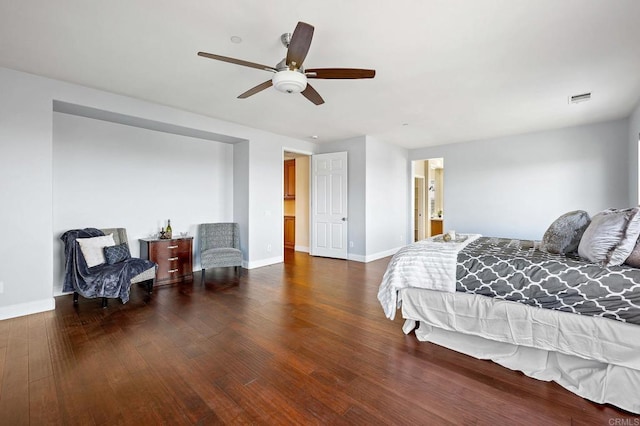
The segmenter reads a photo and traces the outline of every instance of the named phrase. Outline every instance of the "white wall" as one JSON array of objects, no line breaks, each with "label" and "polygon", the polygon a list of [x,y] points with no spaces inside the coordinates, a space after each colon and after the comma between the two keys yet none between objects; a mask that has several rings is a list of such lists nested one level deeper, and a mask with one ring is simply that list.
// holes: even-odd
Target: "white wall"
[{"label": "white wall", "polygon": [[408,151],[403,148],[383,142],[367,136],[366,141],[366,205],[365,209],[366,217],[366,262],[393,254],[401,247],[407,244],[412,238],[406,209],[401,206],[409,206],[410,173],[411,164],[408,160]]},{"label": "white wall", "polygon": [[0,246],[0,319],[53,309],[54,305],[52,285],[52,195],[51,98],[46,95],[49,85],[47,81],[33,79],[26,74],[16,73],[0,68],[0,157],[2,161],[0,168],[0,220],[5,243]]},{"label": "white wall", "polygon": [[250,231],[249,262],[247,266],[251,268],[259,267],[283,261],[284,248],[283,243],[283,185],[284,171],[282,159],[285,148],[300,152],[315,152],[315,143],[300,141],[277,135],[264,133],[253,138],[249,146],[249,223],[248,227]]},{"label": "white wall", "polygon": [[445,228],[463,232],[475,232],[490,236],[540,239],[551,222],[565,212],[577,209],[586,210],[592,215],[605,208],[629,206],[628,119],[495,139],[412,150],[409,157],[413,160],[443,156],[446,169],[444,189]]},{"label": "white wall", "polygon": [[[61,294],[64,263],[63,246],[58,237],[67,230],[88,227],[106,228],[123,227],[127,229],[132,256],[139,256],[139,239],[156,233],[171,219],[174,236],[183,231],[197,237],[197,223],[233,221],[233,170],[232,165],[233,145],[171,134],[66,114],[53,112],[53,182],[54,294]],[[194,269],[199,269],[199,251],[195,250]]]},{"label": "white wall", "polygon": [[628,135],[629,147],[629,204],[634,206],[640,204],[640,200],[638,194],[639,184],[638,182],[639,178],[638,170],[639,166],[639,158],[638,145],[640,137],[640,100],[631,114],[629,120],[629,131]]},{"label": "white wall", "polygon": [[[259,142],[251,143],[249,149],[250,165],[249,184],[250,188],[249,197],[249,211],[251,212],[249,220],[250,236],[255,241],[260,242],[249,246],[249,259],[258,259],[251,262],[248,267],[258,267],[283,261],[283,201],[282,197],[283,185],[282,145],[276,140],[265,139]],[[258,239],[254,239],[254,235],[259,235]]]},{"label": "white wall", "polygon": [[[6,229],[5,235],[13,244],[2,249],[0,269],[0,319],[46,310],[54,307],[53,291],[54,285],[53,252],[59,248],[53,225],[53,101],[114,113],[139,120],[166,124],[165,128],[194,129],[195,133],[210,132],[240,142],[233,147],[233,165],[241,165],[242,171],[233,171],[233,198],[228,198],[234,205],[233,218],[240,223],[246,265],[250,267],[274,262],[273,252],[282,253],[282,169],[281,165],[283,147],[310,152],[315,152],[315,144],[131,98],[7,69],[0,67],[0,154],[6,163],[0,168],[0,198],[3,202],[0,219]],[[265,249],[270,243],[272,248],[271,254]]]},{"label": "white wall", "polygon": [[249,197],[250,191],[249,180],[250,176],[249,147],[250,143],[248,141],[235,144],[233,151],[233,170],[234,192],[233,202],[234,214],[234,221],[238,223],[240,228],[240,244],[243,255],[243,266],[248,267],[249,251],[250,244],[249,239],[250,230],[249,225]]}]

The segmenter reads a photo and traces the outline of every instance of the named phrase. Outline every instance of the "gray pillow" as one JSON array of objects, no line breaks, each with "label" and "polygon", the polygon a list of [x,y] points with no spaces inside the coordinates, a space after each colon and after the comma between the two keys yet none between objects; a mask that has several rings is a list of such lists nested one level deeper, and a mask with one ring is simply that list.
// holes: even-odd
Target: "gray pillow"
[{"label": "gray pillow", "polygon": [[616,210],[612,209],[603,211],[593,217],[591,223],[585,231],[578,247],[579,255],[583,258],[603,266],[617,266],[622,264],[632,252],[640,234],[640,208],[635,208]]},{"label": "gray pillow", "polygon": [[130,253],[127,242],[122,244],[109,247],[104,247],[104,253],[106,261],[109,265],[114,265],[112,264],[118,263],[130,258]]},{"label": "gray pillow", "polygon": [[589,215],[586,211],[576,210],[564,214],[555,220],[549,227],[544,234],[540,248],[543,251],[558,254],[572,253],[577,251],[579,244],[583,234],[591,222]]},{"label": "gray pillow", "polygon": [[637,242],[634,248],[631,253],[627,258],[624,263],[628,265],[636,268],[640,268],[640,242]]}]

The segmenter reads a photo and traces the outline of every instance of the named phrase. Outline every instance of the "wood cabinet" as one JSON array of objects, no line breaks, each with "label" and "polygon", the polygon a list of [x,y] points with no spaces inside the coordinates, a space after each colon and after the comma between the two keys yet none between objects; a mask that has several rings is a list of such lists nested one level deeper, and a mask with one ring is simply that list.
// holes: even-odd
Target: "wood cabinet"
[{"label": "wood cabinet", "polygon": [[284,199],[295,199],[295,159],[284,161]]},{"label": "wood cabinet", "polygon": [[439,235],[443,233],[443,222],[442,220],[438,220],[432,219],[431,222],[431,236]]},{"label": "wood cabinet", "polygon": [[185,281],[189,281],[193,280],[192,247],[193,237],[180,237],[182,238],[164,239],[140,239],[140,257],[155,262],[158,266],[156,278],[156,285],[170,284]]},{"label": "wood cabinet", "polygon": [[295,249],[295,216],[284,216],[284,247],[290,249]]}]

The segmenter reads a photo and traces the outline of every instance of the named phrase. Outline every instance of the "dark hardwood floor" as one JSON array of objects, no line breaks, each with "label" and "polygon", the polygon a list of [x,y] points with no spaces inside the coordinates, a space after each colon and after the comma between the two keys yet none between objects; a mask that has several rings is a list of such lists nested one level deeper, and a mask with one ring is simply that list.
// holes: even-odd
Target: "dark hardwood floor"
[{"label": "dark hardwood floor", "polygon": [[99,300],[82,299],[74,308],[71,295],[56,298],[56,311],[0,321],[0,425],[43,424],[86,425],[139,424],[455,424],[638,425],[637,417],[609,406],[597,405],[574,395],[555,384],[537,381],[488,361],[481,361],[402,334],[402,319],[386,320],[376,298],[377,288],[389,258],[367,264],[306,256],[288,251],[285,264],[245,271],[239,280],[231,268],[208,271],[203,285],[197,272],[193,283],[158,288],[149,299],[142,286],[133,288],[130,302],[125,305],[113,300],[102,310]]}]

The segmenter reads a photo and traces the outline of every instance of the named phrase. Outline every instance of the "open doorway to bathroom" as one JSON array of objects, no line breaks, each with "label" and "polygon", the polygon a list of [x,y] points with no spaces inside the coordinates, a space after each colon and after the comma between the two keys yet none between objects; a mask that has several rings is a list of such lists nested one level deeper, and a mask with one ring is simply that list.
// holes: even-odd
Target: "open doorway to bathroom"
[{"label": "open doorway to bathroom", "polygon": [[445,216],[444,207],[444,158],[432,158],[430,159],[412,161],[413,179],[413,207],[414,241],[418,241],[431,236],[442,234],[444,228],[443,224]]}]

